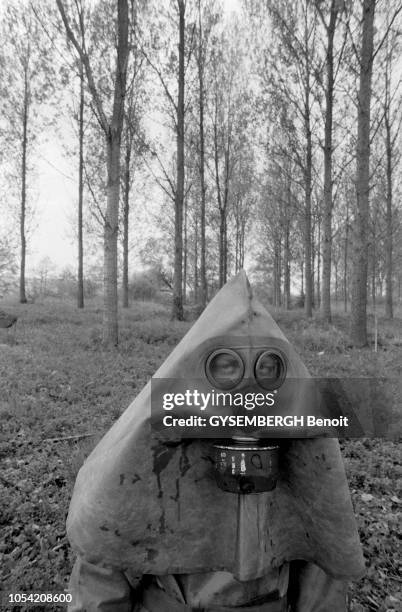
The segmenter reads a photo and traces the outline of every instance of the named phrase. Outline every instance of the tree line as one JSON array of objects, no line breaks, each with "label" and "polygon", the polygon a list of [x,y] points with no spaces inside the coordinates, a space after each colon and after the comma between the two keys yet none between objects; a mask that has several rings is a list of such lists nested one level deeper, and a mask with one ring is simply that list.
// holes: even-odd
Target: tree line
[{"label": "tree line", "polygon": [[141,253],[143,263],[152,265],[172,291],[172,318],[183,320],[185,302],[191,300],[203,308],[214,291],[245,265],[271,289],[273,304],[289,308],[296,292],[308,318],[315,308],[330,323],[334,298],[350,310],[351,338],[356,347],[367,344],[367,305],[384,296],[386,316],[392,318],[395,301],[401,297],[400,154],[401,93],[400,39],[402,3],[397,0],[277,0],[225,2],[209,0],[173,0],[144,2],[140,0],[60,0],[44,2],[7,0],[1,12],[3,85],[1,94],[2,192],[9,190],[18,204],[19,252],[17,259],[0,238],[0,268],[14,269],[18,260],[21,302],[26,302],[27,225],[34,206],[35,156],[42,132],[51,124],[58,125],[60,109],[73,125],[74,143],[65,145],[77,166],[77,306],[84,307],[85,256],[95,239],[103,246],[104,344],[118,343],[118,282],[121,277],[123,307],[129,306],[130,244],[141,230],[135,205],[139,192],[148,194],[151,235]]}]

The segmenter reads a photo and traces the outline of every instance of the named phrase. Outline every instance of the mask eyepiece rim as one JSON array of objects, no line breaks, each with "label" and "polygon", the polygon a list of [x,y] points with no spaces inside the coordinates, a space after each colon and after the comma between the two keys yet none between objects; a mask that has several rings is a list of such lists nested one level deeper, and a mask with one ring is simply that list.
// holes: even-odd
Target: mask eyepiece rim
[{"label": "mask eyepiece rim", "polygon": [[[266,349],[257,357],[254,368],[254,375],[255,379],[260,386],[266,390],[272,391],[281,387],[285,380],[287,372],[286,361],[283,355],[279,350],[275,349]],[[258,375],[258,367],[261,362],[263,358],[268,357],[266,356],[274,357],[279,365],[279,375],[274,379],[265,379]]]},{"label": "mask eyepiece rim", "polygon": [[[220,348],[213,351],[208,357],[205,364],[205,371],[208,381],[215,387],[219,389],[226,390],[232,389],[238,385],[243,378],[245,369],[244,363],[241,357],[237,352],[232,349],[226,348]],[[239,372],[236,378],[225,383],[221,381],[217,381],[212,373],[211,368],[211,364],[214,358],[223,354],[229,355],[235,358],[239,367]]]}]

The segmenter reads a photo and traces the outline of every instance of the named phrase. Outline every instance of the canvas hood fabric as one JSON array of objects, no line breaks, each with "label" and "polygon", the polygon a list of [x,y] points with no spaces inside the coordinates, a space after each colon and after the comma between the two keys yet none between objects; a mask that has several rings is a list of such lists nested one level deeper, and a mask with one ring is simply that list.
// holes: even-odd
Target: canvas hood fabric
[{"label": "canvas hood fabric", "polygon": [[[67,521],[67,533],[73,548],[89,562],[106,564],[138,573],[156,575],[194,573],[223,570],[230,572],[240,580],[251,580],[288,561],[299,559],[313,562],[334,578],[360,577],[364,571],[363,559],[338,441],[330,438],[292,439],[281,444],[280,474],[276,489],[270,492],[252,495],[237,495],[219,490],[212,474],[212,454],[209,440],[162,440],[151,424],[151,388],[148,384],[94,449],[78,473]],[[225,285],[155,374],[156,383],[188,377],[202,377],[205,354],[229,342],[237,342],[242,346],[276,346],[287,353],[288,375],[300,379],[301,383],[309,376],[305,366],[269,314],[254,297],[245,274],[241,273]],[[306,410],[303,389],[290,399],[289,413],[297,414]]]}]

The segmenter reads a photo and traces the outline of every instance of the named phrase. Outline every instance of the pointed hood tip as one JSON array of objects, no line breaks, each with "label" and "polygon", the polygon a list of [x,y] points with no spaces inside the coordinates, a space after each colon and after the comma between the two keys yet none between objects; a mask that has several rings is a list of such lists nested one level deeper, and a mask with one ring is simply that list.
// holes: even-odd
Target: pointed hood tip
[{"label": "pointed hood tip", "polygon": [[245,292],[250,301],[253,297],[253,291],[249,280],[246,271],[242,268],[232,279],[233,284],[234,283],[240,283],[244,286]]}]

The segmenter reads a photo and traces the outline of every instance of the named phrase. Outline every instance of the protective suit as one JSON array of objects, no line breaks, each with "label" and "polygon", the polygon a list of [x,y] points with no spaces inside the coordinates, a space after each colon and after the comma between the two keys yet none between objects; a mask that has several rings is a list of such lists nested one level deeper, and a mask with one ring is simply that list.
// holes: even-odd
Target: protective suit
[{"label": "protective suit", "polygon": [[[151,410],[151,387],[149,383],[92,452],[78,474],[67,521],[68,537],[78,556],[70,581],[73,602],[69,608],[71,612],[87,611],[186,612],[193,610],[220,612],[239,609],[245,612],[341,612],[346,610],[346,580],[360,577],[364,572],[363,559],[338,442],[332,438],[309,438],[296,428],[290,433],[281,452],[276,487],[269,491],[248,495],[230,493],[218,487],[214,475],[210,440],[199,438],[164,440],[153,426],[155,415]],[[154,376],[155,383],[196,377],[208,384],[204,364],[215,349],[235,344],[257,353],[261,347],[271,347],[286,356],[287,376],[300,379],[301,387],[309,375],[301,360],[268,313],[254,297],[245,274],[241,272],[220,291]],[[287,412],[294,414],[305,411],[309,395],[289,391]]]}]

